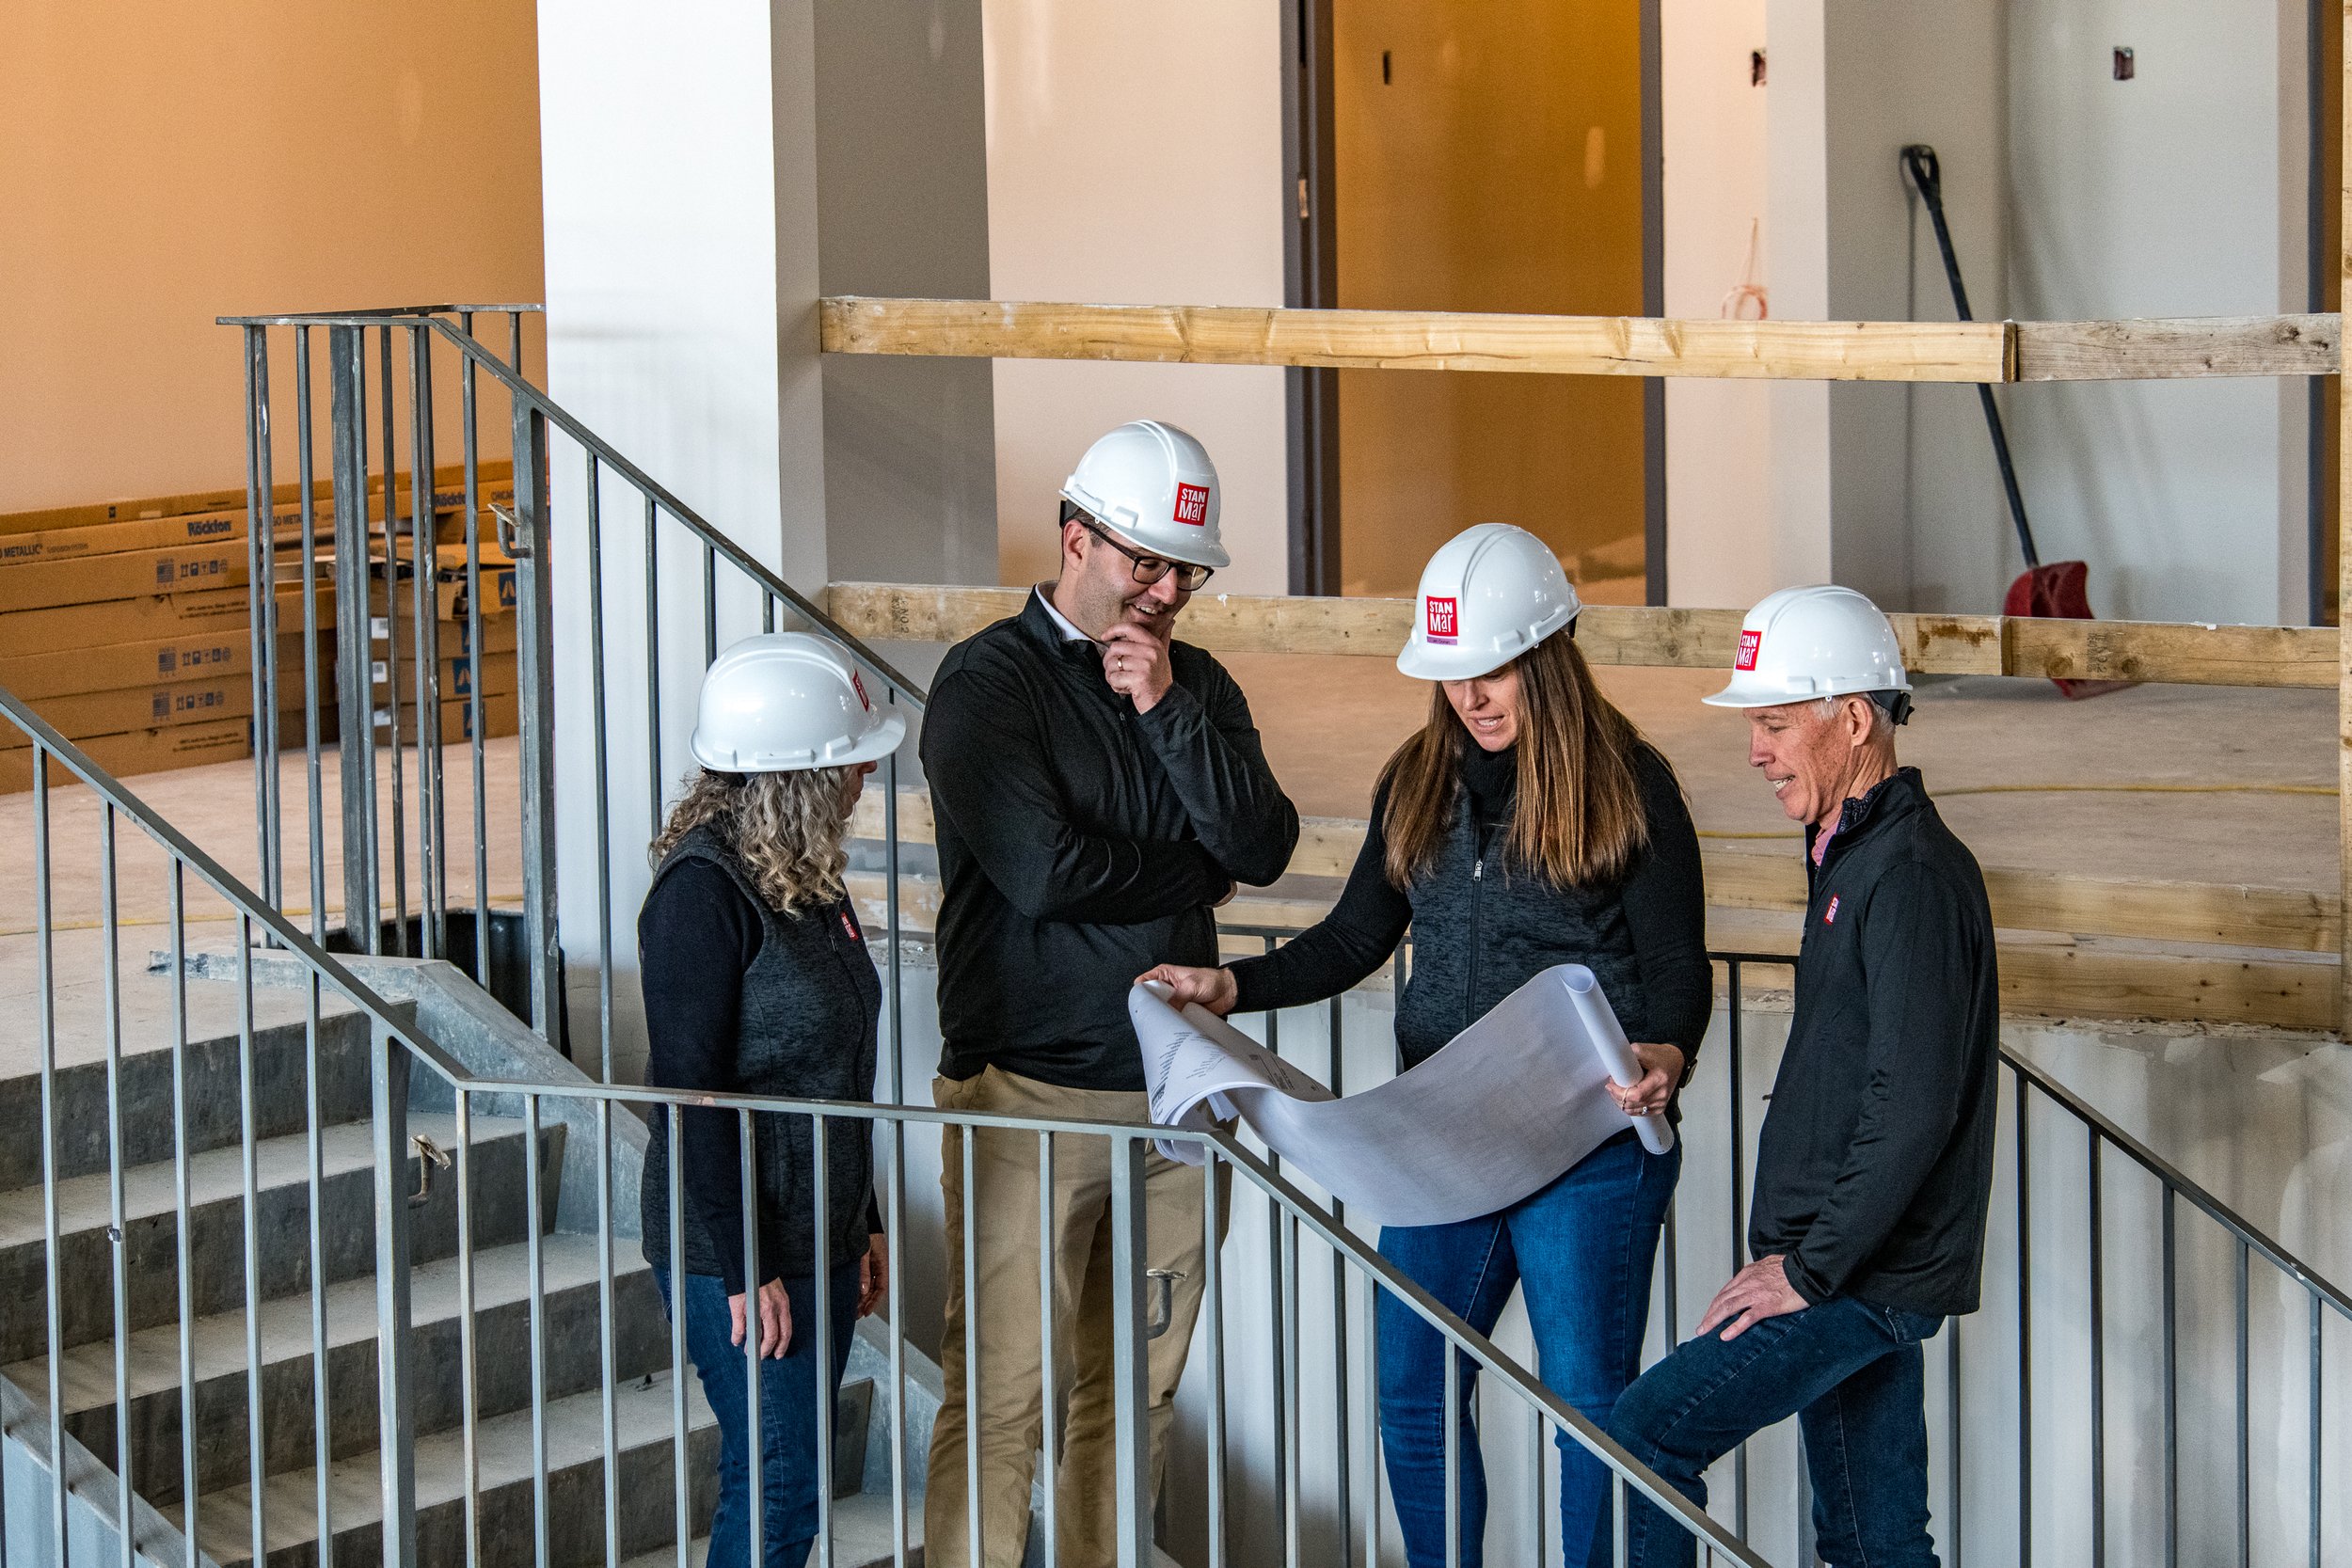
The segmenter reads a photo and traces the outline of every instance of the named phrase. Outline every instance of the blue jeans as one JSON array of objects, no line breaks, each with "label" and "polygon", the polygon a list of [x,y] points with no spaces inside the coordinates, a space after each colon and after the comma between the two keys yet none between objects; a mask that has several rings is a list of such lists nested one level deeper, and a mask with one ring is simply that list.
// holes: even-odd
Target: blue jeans
[{"label": "blue jeans", "polygon": [[[785,1278],[794,1328],[786,1356],[760,1362],[763,1568],[803,1568],[818,1532],[818,1451],[814,1275]],[[748,1473],[748,1374],[744,1348],[731,1343],[732,1315],[724,1285],[717,1275],[687,1275],[684,1310],[686,1345],[721,1433],[718,1497],[707,1568],[749,1568],[751,1518]],[[860,1266],[853,1259],[832,1269],[830,1297],[833,1340],[826,1412],[833,1413],[855,1331]],[[675,1310],[667,1268],[652,1269],[667,1310]]]},{"label": "blue jeans", "polygon": [[[1481,1335],[1490,1333],[1516,1286],[1523,1284],[1543,1382],[1581,1413],[1604,1425],[1639,1368],[1656,1246],[1679,1168],[1681,1150],[1653,1157],[1629,1132],[1606,1144],[1545,1188],[1502,1212],[1457,1224],[1382,1229],[1379,1253]],[[1394,1504],[1411,1568],[1441,1568],[1446,1560],[1443,1339],[1413,1308],[1383,1291],[1376,1309],[1383,1446]],[[1607,1468],[1562,1433],[1561,1525],[1566,1562],[1606,1564],[1611,1558]],[[1486,1507],[1486,1482],[1470,1406],[1472,1363],[1462,1357],[1459,1453],[1461,1568],[1479,1568]]]},{"label": "blue jeans", "polygon": [[[1943,1319],[1880,1307],[1851,1296],[1835,1296],[1818,1306],[1756,1323],[1728,1343],[1716,1332],[1688,1341],[1650,1369],[1618,1402],[1610,1434],[1677,1491],[1704,1505],[1706,1467],[1753,1433],[1795,1413],[1800,1419],[1814,1492],[1814,1521],[1820,1558],[1836,1568],[1936,1568],[1930,1538],[1922,1342],[1937,1331]],[[1694,1562],[1694,1539],[1645,1500],[1634,1499],[1628,1523],[1631,1568],[1676,1568]]]}]

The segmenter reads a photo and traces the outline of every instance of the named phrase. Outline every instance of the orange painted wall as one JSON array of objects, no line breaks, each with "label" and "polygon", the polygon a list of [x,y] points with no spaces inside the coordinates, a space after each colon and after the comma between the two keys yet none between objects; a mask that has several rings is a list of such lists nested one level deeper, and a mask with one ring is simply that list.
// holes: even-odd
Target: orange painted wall
[{"label": "orange painted wall", "polygon": [[[1643,314],[1639,17],[1636,0],[1334,0],[1334,47],[1338,300],[1342,307],[1613,314]],[[1644,468],[1642,384],[1612,378],[1340,372],[1342,578],[1348,594],[1410,594],[1428,553],[1474,521],[1505,520],[1535,531],[1563,557],[1591,597],[1639,603],[1643,597]]]},{"label": "orange painted wall", "polygon": [[241,484],[244,475],[237,335],[212,323],[219,314],[413,303],[458,298],[539,300],[543,278],[535,24],[532,0],[15,0],[0,40],[0,512]]}]

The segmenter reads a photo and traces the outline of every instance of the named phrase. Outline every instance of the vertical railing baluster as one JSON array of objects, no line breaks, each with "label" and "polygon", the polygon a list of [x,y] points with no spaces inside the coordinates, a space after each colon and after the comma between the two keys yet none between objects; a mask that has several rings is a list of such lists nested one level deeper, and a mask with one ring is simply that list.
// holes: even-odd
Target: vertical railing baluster
[{"label": "vertical railing baluster", "polygon": [[817,1429],[816,1481],[818,1526],[814,1561],[817,1568],[834,1568],[833,1515],[834,1433],[836,1397],[832,1373],[834,1364],[831,1278],[829,1184],[828,1119],[820,1115],[810,1116],[812,1162],[814,1341],[809,1347],[813,1358]]},{"label": "vertical railing baluster", "polygon": [[[378,1403],[379,1476],[383,1561],[390,1568],[417,1568],[414,1366],[411,1310],[408,1101],[410,1060],[406,1048],[379,1023],[371,1023],[371,1076]],[[267,1560],[257,1550],[256,1564]]]},{"label": "vertical railing baluster", "polygon": [[1114,1397],[1118,1568],[1149,1568],[1153,1560],[1151,1439],[1145,1311],[1146,1142],[1132,1133],[1118,1133],[1111,1136],[1110,1156],[1112,1242]]},{"label": "vertical railing baluster", "polygon": [[2022,1070],[2016,1072],[2014,1161],[2017,1219],[2016,1280],[2018,1312],[2018,1560],[2019,1568],[2031,1568],[2033,1507],[2030,1246],[2029,1082]]},{"label": "vertical railing baluster", "polygon": [[2234,1331],[2234,1469],[2236,1517],[2236,1560],[2239,1568],[2251,1568],[2251,1516],[2250,1418],[2249,1247],[2242,1236],[2235,1239],[2233,1276],[2233,1298]]},{"label": "vertical railing baluster", "polygon": [[1057,1418],[1057,1396],[1055,1359],[1055,1204],[1056,1163],[1052,1133],[1039,1133],[1039,1183],[1041,1346],[1040,1350],[1041,1425],[1040,1472],[1043,1560],[1048,1564],[1058,1562],[1058,1465],[1060,1448]]},{"label": "vertical railing baluster", "polygon": [[2178,1347],[2176,1190],[2168,1180],[2164,1185],[2161,1208],[2161,1251],[2162,1424],[2164,1461],[2164,1530],[2166,1568],[2179,1568],[2180,1551],[2179,1495]]},{"label": "vertical railing baluster", "polygon": [[1218,1178],[1220,1155],[1215,1145],[1202,1145],[1203,1206],[1203,1347],[1208,1364],[1206,1431],[1206,1510],[1207,1568],[1225,1568],[1227,1553],[1226,1526],[1227,1394],[1221,1264],[1221,1206]]},{"label": "vertical railing baluster", "polygon": [[527,1314],[529,1347],[531,1411],[532,1535],[535,1550],[534,1564],[550,1564],[550,1480],[548,1472],[548,1427],[547,1412],[547,1358],[545,1308],[545,1262],[541,1218],[541,1097],[534,1093],[524,1096],[525,1121],[522,1152],[524,1164]]},{"label": "vertical railing baluster", "polygon": [[703,621],[705,667],[715,661],[719,644],[714,546],[706,542],[702,553]]},{"label": "vertical railing baluster", "polygon": [[603,584],[601,562],[600,464],[592,450],[586,455],[586,502],[590,697],[596,879],[599,1078],[605,1084],[613,1082],[613,917],[612,878],[612,846],[610,824]]},{"label": "vertical railing baluster", "polygon": [[[1736,1275],[1746,1262],[1743,1056],[1743,1027],[1744,1018],[1742,960],[1736,957],[1726,958],[1727,990],[1727,1054],[1730,1185],[1728,1207],[1732,1273]],[[1748,1445],[1743,1441],[1734,1449],[1734,1531],[1744,1540],[1748,1532],[1749,1510]]]},{"label": "vertical railing baluster", "polygon": [[411,540],[415,560],[416,634],[415,638],[418,816],[421,958],[438,958],[446,952],[443,773],[438,596],[438,549],[429,328],[420,325],[408,328],[410,358]]},{"label": "vertical railing baluster", "polygon": [[[1335,1247],[1331,1253],[1334,1438],[1333,1449],[1337,1560],[1343,1564],[1351,1560],[1353,1517],[1348,1412],[1347,1265],[1345,1258]],[[1344,1095],[1343,996],[1333,996],[1327,1006],[1328,1053],[1328,1085],[1334,1095]],[[1334,1195],[1329,1203],[1335,1220],[1345,1223],[1345,1204]]]},{"label": "vertical railing baluster", "polygon": [[257,325],[245,328],[246,399],[248,562],[253,705],[251,724],[255,754],[259,892],[274,906],[283,906],[278,873],[281,847],[278,839],[275,661],[275,507],[267,330]]},{"label": "vertical railing baluster", "polygon": [[184,863],[175,853],[168,864],[172,1033],[174,1055],[172,1080],[174,1135],[173,1153],[177,1329],[180,1378],[183,1535],[191,1544],[200,1541],[198,1513],[199,1487],[197,1456],[197,1416],[195,1373],[191,1151],[189,1131],[188,1037]]},{"label": "vertical railing baluster", "polygon": [[512,419],[513,483],[517,538],[515,565],[520,718],[519,781],[524,894],[532,1025],[549,1044],[568,1053],[561,987],[561,958],[557,922],[556,768],[553,728],[552,524],[548,497],[548,429],[545,415],[526,399],[516,397]]},{"label": "vertical railing baluster", "polygon": [[298,474],[303,646],[305,772],[310,858],[309,872],[310,928],[313,942],[324,944],[326,938],[326,848],[324,819],[322,738],[322,684],[320,675],[314,434],[311,400],[310,328],[307,325],[294,329],[297,470]]},{"label": "vertical railing baluster", "polygon": [[782,1523],[766,1518],[764,1418],[762,1392],[762,1360],[765,1318],[760,1298],[763,1277],[759,1195],[756,1169],[757,1146],[754,1116],[748,1111],[739,1111],[739,1178],[741,1184],[743,1222],[742,1235],[745,1291],[744,1353],[747,1360],[747,1433],[745,1450],[752,1480],[749,1488],[749,1562],[765,1564],[764,1533]]},{"label": "vertical railing baluster", "polygon": [[[346,936],[358,952],[382,952],[374,776],[373,593],[367,489],[365,334],[362,328],[338,325],[328,328],[335,549],[335,585],[339,725],[339,769]],[[387,594],[387,625],[393,598]]]},{"label": "vertical railing baluster", "polygon": [[[393,911],[393,953],[405,957],[410,953],[407,934],[406,828],[405,765],[399,722],[400,608],[396,427],[395,422],[392,329],[389,323],[379,328],[379,368],[383,478],[386,628],[386,722],[390,780],[390,834]],[[369,722],[372,731],[377,726],[371,707]],[[421,571],[422,562],[411,563]]]},{"label": "vertical railing baluster", "polygon": [[40,1092],[44,1244],[48,1449],[51,1457],[51,1560],[67,1563],[69,1513],[64,1419],[61,1252],[57,1138],[60,1123],[56,1080],[56,979],[49,771],[50,752],[36,737],[29,750],[32,782]]},{"label": "vertical railing baluster", "polygon": [[647,662],[646,687],[649,837],[658,836],[663,820],[664,782],[661,711],[659,590],[659,515],[657,504],[649,495],[644,501],[645,579],[644,609]]},{"label": "vertical railing baluster", "polygon": [[463,1513],[466,1565],[477,1568],[482,1552],[481,1523],[479,1417],[480,1405],[478,1329],[475,1319],[476,1288],[473,1218],[471,1092],[460,1085],[454,1098],[454,1152],[459,1322],[460,1438],[464,1485]]},{"label": "vertical railing baluster", "polygon": [[[487,660],[481,598],[481,568],[479,450],[476,366],[470,351],[460,356],[466,614],[466,651],[473,676],[469,684],[470,778],[473,846],[473,920],[475,977],[485,987],[490,983],[490,951],[487,854],[486,716],[483,676]],[[463,312],[463,327],[470,341],[472,335],[472,311]]]},{"label": "vertical railing baluster", "polygon": [[[116,808],[110,800],[102,806],[100,820],[103,1036],[106,1093],[105,1135],[107,1155],[115,1432],[115,1457],[118,1543],[122,1568],[134,1568],[133,1495],[137,1481],[133,1473],[130,1380],[130,1268],[124,1153],[124,1101],[119,947],[120,937]],[[64,1353],[62,1344],[49,1347],[53,1358]],[[54,1456],[62,1467],[63,1453]]]},{"label": "vertical railing baluster", "polygon": [[2092,1568],[2104,1568],[2106,1560],[2103,1225],[2101,1139],[2095,1128],[2088,1129],[2089,1298],[2090,1333],[2090,1493]]},{"label": "vertical railing baluster", "polygon": [[599,1099],[595,1103],[596,1129],[598,1306],[604,1519],[607,1561],[613,1564],[623,1560],[619,1489],[621,1481],[617,1400],[619,1377],[617,1370],[615,1267],[613,1252],[614,1218],[612,1168],[613,1106],[610,1101]]},{"label": "vertical railing baluster", "polygon": [[1443,1411],[1441,1416],[1444,1495],[1445,1568],[1461,1568],[1463,1555],[1460,1484],[1460,1437],[1459,1423],[1461,1397],[1459,1358],[1451,1337],[1440,1334],[1440,1349],[1444,1359],[1442,1386]]},{"label": "vertical railing baluster", "polygon": [[962,1338],[966,1468],[965,1484],[968,1564],[978,1565],[987,1561],[982,1550],[983,1527],[980,1476],[982,1428],[979,1418],[978,1390],[981,1370],[978,1326],[976,1205],[977,1199],[976,1145],[977,1129],[969,1123],[960,1124],[961,1197],[959,1217],[963,1315]]},{"label": "vertical railing baluster", "polygon": [[2317,1290],[2306,1283],[2310,1315],[2309,1331],[2308,1493],[2309,1497],[2307,1559],[2310,1568],[2320,1568],[2322,1558],[2323,1496],[2323,1302]]},{"label": "vertical railing baluster", "polygon": [[306,1143],[309,1210],[309,1304],[312,1341],[314,1500],[320,1568],[332,1568],[334,1554],[331,1492],[332,1466],[331,1381],[327,1339],[327,1257],[324,1212],[324,1106],[320,1040],[322,998],[319,973],[311,968],[307,974],[305,1026]]},{"label": "vertical railing baluster", "polygon": [[266,1446],[262,1350],[258,1146],[257,1075],[250,917],[241,912],[238,919],[238,1042],[242,1245],[246,1395],[246,1426],[249,1544],[254,1563],[267,1562],[265,1503]]},{"label": "vertical railing baluster", "polygon": [[691,1368],[684,1329],[686,1281],[683,1203],[684,1120],[679,1104],[674,1101],[659,1108],[668,1138],[666,1175],[670,1338],[673,1441],[672,1457],[676,1568],[691,1568],[692,1514],[688,1414],[688,1388]]}]

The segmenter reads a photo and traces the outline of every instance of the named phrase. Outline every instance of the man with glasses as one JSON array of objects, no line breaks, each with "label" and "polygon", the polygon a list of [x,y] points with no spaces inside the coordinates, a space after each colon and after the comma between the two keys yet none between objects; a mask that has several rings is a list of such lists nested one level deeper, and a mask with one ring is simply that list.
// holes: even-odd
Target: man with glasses
[{"label": "man with glasses", "polygon": [[[1113,430],[1088,451],[1062,491],[1059,578],[1034,590],[1022,612],[955,646],[941,664],[924,722],[920,752],[931,789],[944,895],[938,922],[942,1062],[932,1093],[942,1108],[1035,1118],[1148,1120],[1142,1059],[1125,1006],[1132,977],[1162,962],[1216,963],[1215,909],[1242,883],[1265,884],[1282,874],[1298,836],[1298,816],[1269,769],[1241,689],[1209,653],[1172,640],[1176,616],[1227,555],[1218,540],[1218,480],[1200,442],[1170,425],[1139,420]],[[1049,1226],[1041,1227],[1041,1153],[1034,1134],[989,1130],[973,1135],[973,1189],[965,1190],[963,1132],[950,1125],[943,1134],[947,1296],[942,1359],[946,1392],[930,1451],[925,1548],[930,1568],[1012,1568],[1023,1560],[1041,1421],[1041,1228],[1053,1255],[1053,1354],[1069,1410],[1057,1440],[1057,1568],[1106,1568],[1117,1560],[1109,1149],[1104,1137],[1056,1136]],[[1145,1265],[1173,1275],[1170,1326],[1149,1345],[1147,1377],[1154,1490],[1203,1282],[1203,1177],[1153,1152],[1147,1154]],[[978,1365],[965,1366],[966,1313],[978,1327]],[[967,1427],[967,1377],[977,1386],[977,1436]],[[977,1299],[964,1299],[966,1225]],[[967,1485],[975,1441],[979,1489]]]}]

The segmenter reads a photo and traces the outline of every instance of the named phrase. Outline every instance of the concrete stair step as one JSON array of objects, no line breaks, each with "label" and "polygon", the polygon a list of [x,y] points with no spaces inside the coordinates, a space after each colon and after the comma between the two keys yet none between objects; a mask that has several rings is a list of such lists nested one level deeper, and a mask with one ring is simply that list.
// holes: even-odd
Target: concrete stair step
[{"label": "concrete stair step", "polygon": [[[604,1560],[603,1449],[601,1395],[593,1390],[546,1403],[548,1554],[543,1565],[535,1560],[532,1413],[527,1408],[485,1420],[478,1427],[481,1568],[565,1568]],[[671,1377],[664,1370],[614,1390],[623,1553],[634,1557],[675,1538]],[[465,1458],[460,1433],[452,1430],[418,1438],[414,1451],[420,1563],[466,1562]],[[376,1453],[370,1451],[332,1465],[328,1476],[335,1561],[345,1568],[371,1568],[381,1561],[381,1496]],[[305,1468],[273,1477],[265,1484],[262,1502],[268,1568],[306,1568],[317,1562],[316,1471]],[[250,1491],[240,1485],[199,1499],[196,1535],[201,1550],[224,1568],[252,1564]],[[691,1380],[687,1390],[691,1526],[697,1535],[707,1530],[715,1498],[716,1425]],[[176,1526],[184,1523],[177,1507],[163,1511]]]},{"label": "concrete stair step", "polygon": [[[832,1561],[834,1568],[885,1568],[896,1561],[891,1497],[885,1493],[863,1493],[834,1499],[832,1518]],[[920,1568],[924,1560],[922,1507],[918,1498],[910,1505],[908,1522],[908,1568]],[[622,1568],[677,1568],[679,1558],[674,1544],[668,1544],[628,1561]],[[705,1568],[709,1542],[705,1535],[691,1542],[686,1560],[689,1568]],[[814,1568],[819,1558],[813,1548],[809,1561]]]},{"label": "concrete stair step", "polygon": [[[232,1035],[189,1041],[185,1066],[190,1148],[195,1153],[236,1145],[240,1137],[241,1038]],[[62,1180],[107,1170],[108,1116],[106,1064],[102,1060],[60,1068],[54,1076],[57,1167]],[[173,1156],[174,1053],[170,1049],[127,1050],[120,1062],[125,1164],[168,1162]],[[308,1097],[306,1023],[259,1028],[254,1033],[255,1111],[258,1135],[270,1138],[300,1132],[307,1124]],[[323,1001],[319,1043],[321,1103],[326,1123],[367,1118],[371,1112],[367,1021],[335,996]],[[42,1098],[38,1073],[0,1078],[0,1192],[36,1185],[41,1180]]]},{"label": "concrete stair step", "polygon": [[[199,1490],[234,1485],[247,1477],[247,1326],[242,1307],[197,1321],[190,1333]],[[307,1291],[265,1302],[259,1316],[265,1472],[273,1473],[311,1465],[316,1458],[310,1297]],[[527,1243],[512,1243],[477,1253],[474,1294],[479,1416],[496,1416],[528,1404],[531,1378]],[[131,1473],[141,1495],[158,1505],[181,1499],[183,1476],[179,1331],[173,1322],[139,1331],[129,1338]],[[550,1397],[596,1387],[601,1378],[599,1268],[594,1238],[552,1234],[542,1239],[546,1380]],[[374,1448],[377,1438],[375,1281],[367,1276],[338,1282],[326,1291],[330,1458],[343,1458]],[[426,1433],[457,1425],[463,1418],[458,1261],[452,1256],[417,1266],[412,1273],[412,1316],[416,1336],[416,1425]],[[666,1326],[650,1272],[632,1243],[621,1243],[613,1257],[615,1366],[621,1378],[637,1378],[669,1365]],[[117,1458],[115,1370],[112,1343],[99,1340],[68,1351],[61,1370],[67,1431],[112,1466]],[[0,1370],[46,1410],[47,1358],[34,1358]]]},{"label": "concrete stair step", "polygon": [[[71,1348],[112,1336],[115,1243],[109,1238],[111,1205],[108,1177],[95,1173],[58,1182],[62,1345]],[[191,1312],[206,1317],[242,1306],[245,1298],[242,1150],[230,1146],[190,1158]],[[128,1328],[134,1331],[175,1321],[178,1309],[176,1177],[167,1160],[124,1171],[125,1223],[120,1246],[129,1288]],[[260,1293],[264,1301],[307,1290],[309,1282],[309,1155],[304,1135],[258,1139],[255,1147]],[[365,1276],[373,1269],[373,1132],[364,1121],[326,1127],[322,1132],[323,1276],[330,1283]],[[37,1356],[46,1345],[45,1236],[42,1191],[30,1187],[0,1193],[0,1299],[10,1307],[0,1318],[0,1365]],[[518,1242],[526,1235],[523,1123],[478,1115],[473,1119],[473,1221],[477,1248]],[[412,1257],[420,1263],[449,1256],[455,1249],[456,1185],[452,1173],[437,1173],[428,1202],[411,1212]],[[547,1125],[541,1132],[542,1231],[553,1224],[564,1129]],[[417,1113],[409,1128],[447,1148],[455,1143],[453,1117]],[[418,1161],[410,1154],[403,1190],[415,1191]]]}]

